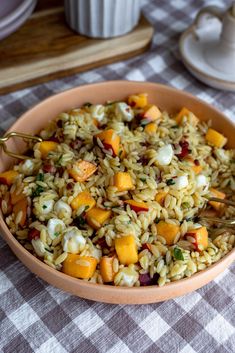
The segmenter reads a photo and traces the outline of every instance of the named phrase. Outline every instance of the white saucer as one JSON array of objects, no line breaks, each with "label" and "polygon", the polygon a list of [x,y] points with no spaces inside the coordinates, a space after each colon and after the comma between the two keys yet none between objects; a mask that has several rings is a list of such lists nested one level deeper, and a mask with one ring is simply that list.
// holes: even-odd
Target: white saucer
[{"label": "white saucer", "polygon": [[232,91],[235,91],[235,73],[225,73],[214,68],[207,62],[205,54],[206,50],[208,51],[208,47],[214,48],[219,41],[221,31],[218,26],[218,30],[213,32],[213,38],[210,37],[206,40],[200,41],[194,33],[194,26],[192,26],[182,34],[180,38],[179,47],[180,52],[181,56],[183,62],[187,68],[196,78],[210,86],[214,88]]}]

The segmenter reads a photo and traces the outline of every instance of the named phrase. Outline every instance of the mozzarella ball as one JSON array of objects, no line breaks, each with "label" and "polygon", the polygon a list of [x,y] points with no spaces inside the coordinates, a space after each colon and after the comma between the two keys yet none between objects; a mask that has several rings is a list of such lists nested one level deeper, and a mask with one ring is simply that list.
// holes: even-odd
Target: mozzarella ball
[{"label": "mozzarella ball", "polygon": [[171,144],[167,144],[167,145],[160,147],[157,151],[157,158],[156,156],[157,162],[158,164],[164,166],[164,165],[168,165],[170,164],[174,154]]}]

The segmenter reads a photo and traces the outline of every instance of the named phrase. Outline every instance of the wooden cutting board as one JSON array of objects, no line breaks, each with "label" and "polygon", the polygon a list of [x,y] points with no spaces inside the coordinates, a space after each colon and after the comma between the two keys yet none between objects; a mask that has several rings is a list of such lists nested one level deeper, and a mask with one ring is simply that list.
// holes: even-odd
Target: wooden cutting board
[{"label": "wooden cutting board", "polygon": [[98,39],[93,39],[82,36],[76,34],[66,26],[63,7],[53,1],[49,2],[54,6],[48,8],[48,4],[43,6],[46,2],[40,1],[36,10],[23,26],[16,32],[7,38],[0,42],[0,95],[11,91],[50,80],[69,75],[118,61],[123,60],[143,52],[149,47],[153,33],[153,28],[147,20],[142,16],[138,26],[131,32],[124,36],[106,40]]}]

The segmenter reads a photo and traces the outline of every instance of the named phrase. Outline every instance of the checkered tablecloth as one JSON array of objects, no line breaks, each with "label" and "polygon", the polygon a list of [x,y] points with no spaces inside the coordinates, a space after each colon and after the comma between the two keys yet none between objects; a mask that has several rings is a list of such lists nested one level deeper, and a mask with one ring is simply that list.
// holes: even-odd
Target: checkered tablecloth
[{"label": "checkered tablecloth", "polygon": [[[235,353],[235,268],[234,264],[210,284],[186,296],[158,304],[136,306],[110,305],[93,302],[75,297],[56,289],[34,275],[18,261],[4,241],[0,239],[0,351],[6,353],[26,353],[30,352],[45,353],[61,353],[68,352],[91,353],[100,352],[125,353],[129,352],[140,353],[154,352],[165,353],[193,353],[197,352],[210,353]],[[186,70],[180,61],[177,47],[179,35],[191,22],[199,8],[208,5],[208,1],[198,0],[163,0],[144,1],[144,13],[156,28],[151,49],[142,55],[128,60],[87,72],[19,91],[0,97],[0,135],[4,132],[18,117],[30,107],[50,95],[63,90],[90,82],[120,79],[160,82],[188,91],[223,110],[229,117],[235,116],[235,94],[216,90],[208,87],[193,78]],[[231,4],[230,0],[213,2],[224,6]]]}]

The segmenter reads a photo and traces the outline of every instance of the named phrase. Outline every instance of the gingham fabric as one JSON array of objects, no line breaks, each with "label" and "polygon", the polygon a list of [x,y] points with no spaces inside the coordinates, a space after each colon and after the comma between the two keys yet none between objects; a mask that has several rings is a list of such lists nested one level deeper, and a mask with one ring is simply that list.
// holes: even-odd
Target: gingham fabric
[{"label": "gingham fabric", "polygon": [[[6,353],[54,353],[74,352],[85,353],[125,353],[129,352],[190,353],[200,352],[207,353],[235,353],[235,267],[234,264],[215,280],[199,290],[183,297],[161,303],[140,306],[110,305],[84,300],[56,289],[34,275],[18,261],[4,241],[0,239],[0,351]],[[87,72],[19,91],[0,97],[0,130],[1,134],[28,108],[54,93],[90,82],[120,79],[160,82],[188,91],[223,110],[231,118],[235,116],[235,94],[210,88],[193,78],[187,71],[179,60],[178,49],[179,34],[189,26],[199,8],[208,5],[208,1],[178,0],[158,1],[144,1],[144,13],[156,28],[151,49],[142,55],[128,60]],[[231,1],[213,1],[227,7]]]}]

